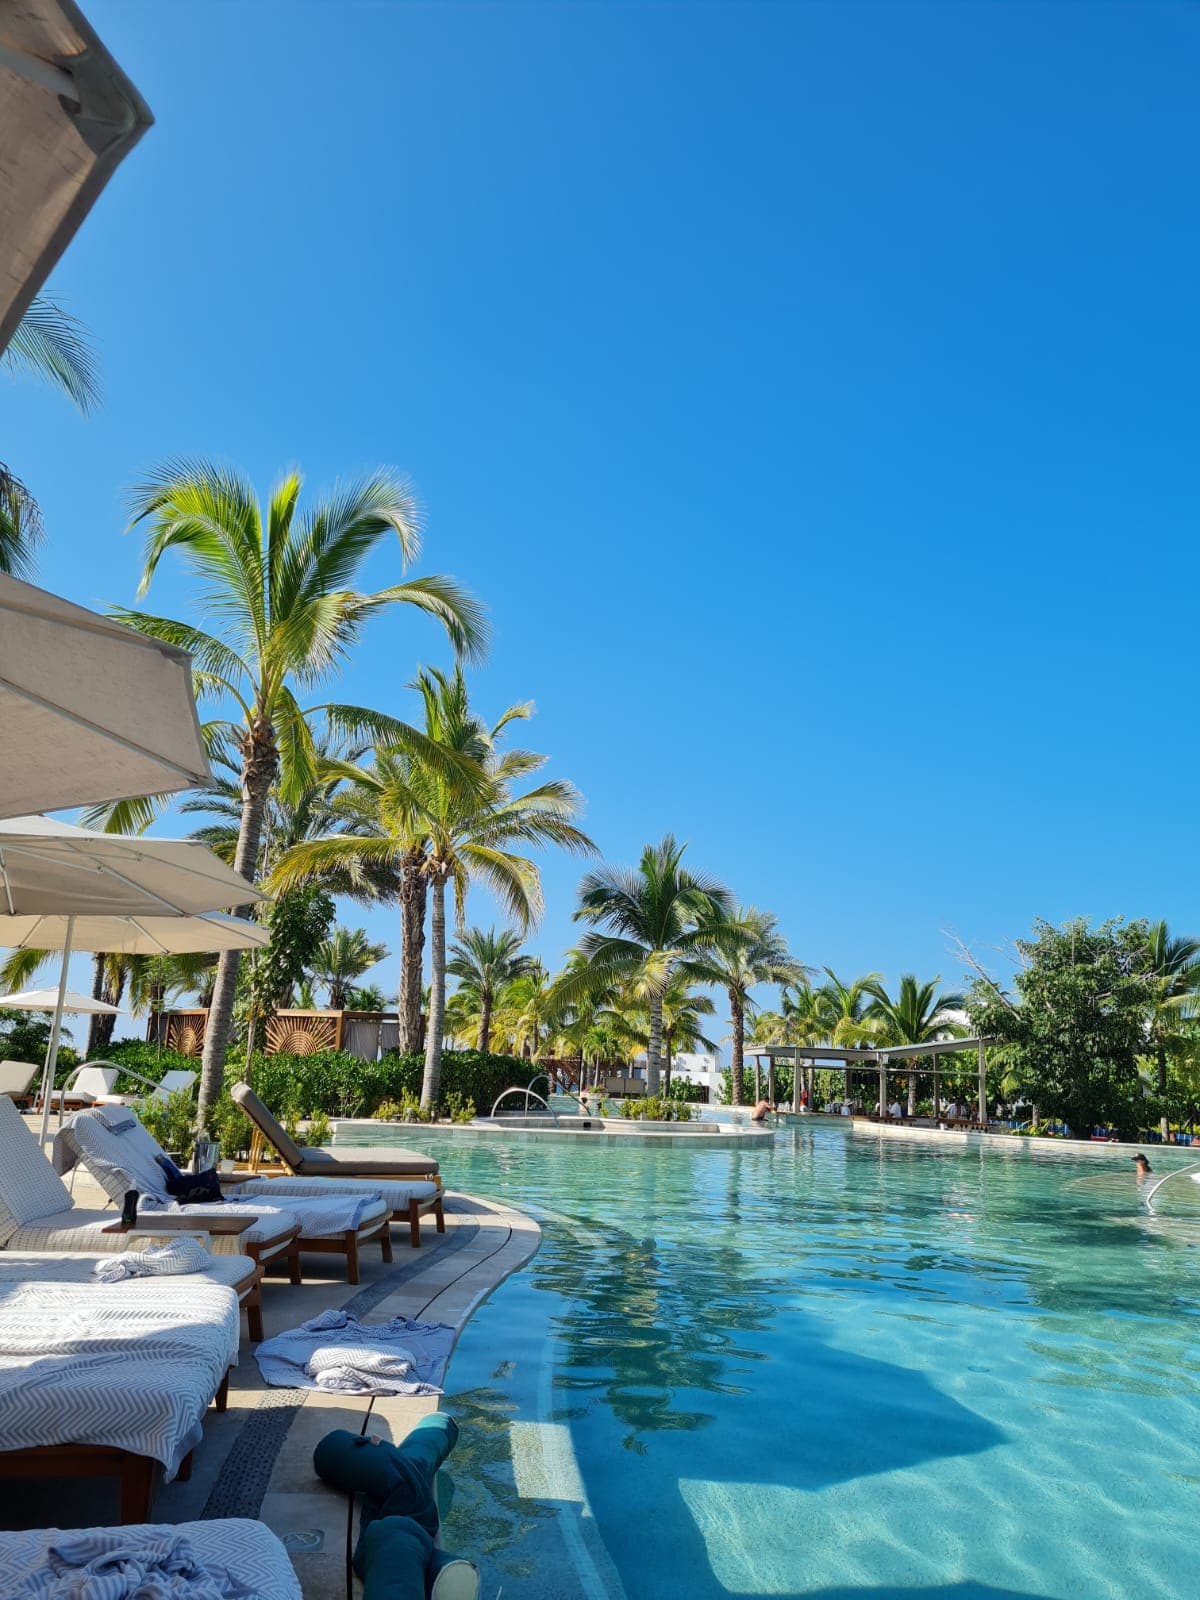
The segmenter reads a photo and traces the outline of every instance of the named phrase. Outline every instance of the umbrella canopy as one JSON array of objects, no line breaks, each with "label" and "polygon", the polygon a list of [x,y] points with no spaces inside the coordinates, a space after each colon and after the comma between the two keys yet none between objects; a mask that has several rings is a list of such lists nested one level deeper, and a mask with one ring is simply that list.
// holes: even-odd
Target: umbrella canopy
[{"label": "umbrella canopy", "polygon": [[[76,929],[87,918],[135,918],[143,932],[150,918],[167,921],[266,898],[199,842],[135,838],[97,833],[43,817],[22,817],[0,822],[0,938],[5,920],[31,917],[62,918],[62,937],[54,943],[63,952],[58,994],[65,997],[69,956],[77,946]],[[56,1007],[43,1071],[41,1139],[47,1138],[50,1094],[56,1068],[63,1005]],[[222,946],[206,943],[175,946],[203,951]],[[108,945],[93,943],[93,948],[108,949]]]},{"label": "umbrella canopy", "polygon": [[87,916],[153,917],[191,915],[264,900],[264,896],[199,841],[164,840],[97,833],[45,817],[21,817],[0,821],[0,915],[13,917],[32,915],[80,918]]},{"label": "umbrella canopy", "polygon": [[0,168],[0,350],[4,349],[27,307],[122,159],[152,122],[152,114],[72,0],[3,0],[0,10]]},{"label": "umbrella canopy", "polygon": [[190,656],[17,579],[0,574],[0,730],[8,757],[0,768],[0,818],[65,807],[175,791],[209,783],[211,775],[194,703]]},{"label": "umbrella canopy", "polygon": [[62,951],[67,941],[68,921],[72,921],[71,942],[74,949],[128,955],[170,955],[190,953],[218,953],[226,950],[262,947],[270,942],[269,930],[261,924],[215,912],[191,917],[130,917],[91,915],[69,919],[64,916],[0,916],[0,947]]},{"label": "umbrella canopy", "polygon": [[[33,1011],[55,1011],[59,1009],[59,991],[55,989],[39,989],[0,997],[0,1007]],[[68,989],[63,992],[61,1008],[62,1013],[117,1015],[120,1011],[118,1007]]]}]

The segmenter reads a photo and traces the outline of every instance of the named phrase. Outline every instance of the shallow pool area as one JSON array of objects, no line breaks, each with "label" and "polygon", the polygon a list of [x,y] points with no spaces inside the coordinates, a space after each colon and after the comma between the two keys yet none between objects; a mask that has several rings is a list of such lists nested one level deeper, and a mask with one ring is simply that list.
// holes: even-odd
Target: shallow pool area
[{"label": "shallow pool area", "polygon": [[[783,1128],[766,1145],[740,1149],[532,1143],[396,1129],[404,1144],[438,1153],[447,1185],[531,1208],[544,1222],[542,1251],[474,1315],[450,1365],[446,1406],[465,1423],[446,1542],[478,1552],[487,1596],[710,1597],[764,1595],[842,1597],[1191,1597],[1200,1590],[1194,1521],[1200,1477],[1200,1366],[1195,1347],[1200,1286],[1200,1187],[1180,1177],[1146,1207],[1126,1152],[1107,1161],[1027,1146],[943,1149],[888,1140],[828,1125]],[[1151,1151],[1156,1167],[1188,1162]]]}]

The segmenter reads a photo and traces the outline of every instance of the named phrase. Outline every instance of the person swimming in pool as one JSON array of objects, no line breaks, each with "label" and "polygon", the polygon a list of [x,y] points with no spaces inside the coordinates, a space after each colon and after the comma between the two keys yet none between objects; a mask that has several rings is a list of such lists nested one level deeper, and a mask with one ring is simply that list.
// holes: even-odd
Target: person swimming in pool
[{"label": "person swimming in pool", "polygon": [[1139,1152],[1132,1157],[1135,1164],[1137,1181],[1142,1182],[1148,1175],[1152,1174],[1153,1170],[1145,1155]]},{"label": "person swimming in pool", "polygon": [[755,1106],[751,1114],[751,1121],[757,1123],[764,1123],[768,1113],[776,1113],[777,1109],[776,1105],[766,1099],[762,1099]]}]

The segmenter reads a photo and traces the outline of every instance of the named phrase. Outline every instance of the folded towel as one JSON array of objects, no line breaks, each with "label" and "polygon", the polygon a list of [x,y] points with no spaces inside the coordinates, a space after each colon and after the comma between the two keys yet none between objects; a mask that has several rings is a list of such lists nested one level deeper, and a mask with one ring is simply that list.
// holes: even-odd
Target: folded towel
[{"label": "folded towel", "polygon": [[198,1240],[185,1237],[139,1251],[127,1252],[113,1255],[95,1265],[94,1274],[99,1282],[108,1284],[135,1277],[157,1275],[177,1275],[203,1271],[211,1264],[211,1255]]},{"label": "folded towel", "polygon": [[108,1105],[99,1105],[91,1109],[92,1115],[111,1131],[118,1134],[126,1132],[136,1124],[137,1119],[130,1108]]},{"label": "folded towel", "polygon": [[444,1369],[453,1344],[454,1331],[450,1326],[395,1319],[382,1323],[365,1324],[346,1312],[330,1309],[298,1328],[291,1329],[260,1344],[254,1352],[264,1379],[270,1384],[361,1394],[438,1394]]}]

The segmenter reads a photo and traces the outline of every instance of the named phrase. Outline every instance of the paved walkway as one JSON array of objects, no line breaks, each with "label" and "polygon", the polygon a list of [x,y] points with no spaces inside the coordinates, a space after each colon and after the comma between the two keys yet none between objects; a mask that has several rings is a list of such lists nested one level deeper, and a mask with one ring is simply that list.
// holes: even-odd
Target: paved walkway
[{"label": "paved walkway", "polygon": [[[262,1382],[250,1342],[244,1337],[225,1415],[210,1409],[190,1480],[161,1487],[154,1502],[154,1519],[163,1523],[228,1516],[259,1517],[287,1544],[307,1600],[344,1600],[353,1593],[348,1568],[349,1529],[347,1499],[322,1485],[311,1468],[313,1446],[327,1431],[338,1427],[400,1440],[420,1417],[437,1408],[437,1398],[356,1398],[269,1387]],[[280,1271],[267,1275],[263,1297],[265,1330],[268,1337],[332,1307],[344,1307],[368,1322],[398,1317],[450,1323],[459,1333],[477,1305],[510,1274],[534,1256],[541,1239],[536,1222],[508,1207],[450,1192],[446,1204],[446,1233],[438,1236],[431,1217],[423,1219],[421,1248],[411,1249],[406,1225],[393,1227],[394,1261],[385,1265],[374,1247],[364,1252],[359,1286],[345,1284],[343,1258],[321,1254],[304,1256],[305,1284],[293,1288]],[[85,1526],[116,1522],[116,1486],[106,1480],[58,1480],[7,1485],[0,1527]],[[97,1204],[84,1174],[75,1183],[78,1204]]]}]

